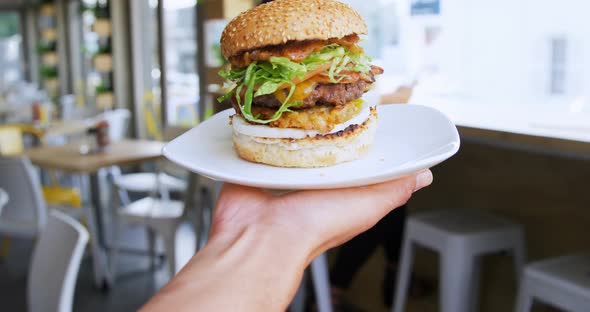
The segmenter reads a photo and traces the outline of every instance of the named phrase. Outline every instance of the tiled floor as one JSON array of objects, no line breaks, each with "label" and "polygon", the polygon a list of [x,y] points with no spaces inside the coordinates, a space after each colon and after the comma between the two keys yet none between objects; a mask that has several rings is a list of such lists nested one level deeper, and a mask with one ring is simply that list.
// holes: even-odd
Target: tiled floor
[{"label": "tiled floor", "polygon": [[[160,264],[153,272],[149,267],[149,261],[144,257],[128,255],[120,256],[119,270],[116,284],[108,293],[93,287],[91,260],[87,256],[82,264],[75,294],[74,311],[88,312],[101,311],[135,311],[145,303],[167,280],[166,265]],[[20,240],[12,240],[9,257],[4,261],[0,261],[0,304],[3,311],[26,311],[26,276],[28,269],[30,252],[32,248],[32,241]],[[511,311],[514,298],[514,279],[510,258],[503,255],[493,255],[484,263],[481,305],[480,311]],[[348,301],[365,311],[385,312],[389,311],[382,303],[381,287],[384,263],[384,255],[379,249],[359,271],[346,295]],[[416,255],[416,269],[421,276],[430,277],[435,284],[437,276],[437,257],[433,252],[421,251]],[[190,257],[195,244],[191,228],[185,224],[179,232],[177,249],[179,261],[187,261]],[[436,293],[431,296],[420,300],[410,300],[406,308],[408,312],[438,312],[438,299]],[[136,248],[145,248],[144,231],[140,228],[134,228],[125,233],[124,245]],[[536,307],[535,311],[555,311],[546,307]]]},{"label": "tiled floor", "polygon": [[[150,271],[147,259],[136,256],[121,256],[120,270],[115,287],[107,292],[96,289],[93,285],[91,261],[88,257],[83,261],[78,280],[73,311],[88,312],[107,311],[111,312],[128,311],[135,311],[145,303],[164,283],[167,278],[166,266],[160,264],[155,271]],[[32,241],[13,240],[10,255],[6,261],[0,262],[0,302],[3,311],[26,311],[26,278]],[[385,312],[390,311],[382,304],[381,293],[383,255],[380,249],[360,270],[346,296],[349,302],[353,303],[363,311]],[[483,291],[488,294],[483,296],[481,311],[511,311],[513,297],[505,297],[504,285],[511,285],[513,277],[510,273],[510,261],[502,256],[492,256],[493,265],[484,271],[483,280],[486,285]],[[410,300],[406,308],[408,312],[438,312],[437,295],[417,300]],[[143,248],[143,230],[137,229],[127,232],[126,238],[127,244],[135,242],[137,248]],[[436,282],[436,271],[423,270],[424,260],[436,260],[431,253],[417,254],[420,273],[430,273],[431,278]],[[189,230],[184,229],[185,234],[179,235],[179,246],[185,246],[187,251],[192,244]],[[556,311],[547,307],[536,307],[535,311]],[[186,261],[191,254],[185,253],[182,257]],[[437,267],[429,265],[431,269]]]},{"label": "tiled floor", "polygon": [[[119,264],[116,285],[107,292],[96,288],[93,283],[92,265],[90,257],[86,256],[81,266],[75,296],[73,311],[90,312],[107,311],[111,312],[126,311],[135,311],[140,307],[164,284],[168,277],[167,268],[161,260],[154,270],[150,270],[149,260],[142,256],[121,254]],[[0,263],[0,300],[2,307],[2,311],[26,311],[26,278],[33,242],[20,239],[12,239],[8,257]],[[177,238],[177,255],[180,261],[188,261],[194,249],[194,237],[190,228],[185,225],[180,229]],[[145,242],[144,231],[140,228],[134,228],[125,232],[124,246],[134,246],[134,248],[145,248]]]}]

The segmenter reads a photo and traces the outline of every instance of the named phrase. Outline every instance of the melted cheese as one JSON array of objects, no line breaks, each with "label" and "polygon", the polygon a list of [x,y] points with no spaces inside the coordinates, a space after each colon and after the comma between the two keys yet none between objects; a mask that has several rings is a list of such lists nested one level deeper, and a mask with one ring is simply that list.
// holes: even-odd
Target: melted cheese
[{"label": "melted cheese", "polygon": [[349,46],[349,50],[354,53],[362,53],[360,54],[364,53],[364,49],[358,45],[354,44],[354,45]]},{"label": "melted cheese", "polygon": [[[317,85],[317,81],[313,78],[311,78],[296,85],[294,90],[293,95],[290,100],[290,102],[301,102],[311,95],[315,89]],[[288,95],[289,90],[288,88],[286,93],[284,89],[280,89],[274,93],[275,97],[282,103],[285,101]]]},{"label": "melted cheese", "polygon": [[[320,132],[315,130],[308,130],[289,128],[277,128],[264,125],[255,125],[249,124],[241,115],[234,115],[232,118],[232,126],[235,132],[246,135],[255,137],[274,138],[282,138],[301,139],[307,137],[314,137],[321,134]],[[343,130],[352,125],[364,123],[370,116],[370,105],[364,102],[359,113],[349,120],[343,123],[336,125],[330,133],[335,133]]]}]

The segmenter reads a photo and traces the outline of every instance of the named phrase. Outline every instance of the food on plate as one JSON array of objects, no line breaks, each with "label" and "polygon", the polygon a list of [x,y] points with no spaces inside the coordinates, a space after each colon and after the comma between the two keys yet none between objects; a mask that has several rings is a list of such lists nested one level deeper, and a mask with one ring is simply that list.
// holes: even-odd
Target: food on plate
[{"label": "food on plate", "polygon": [[282,167],[323,167],[354,160],[367,155],[374,138],[378,118],[374,103],[366,103],[361,98],[384,70],[371,64],[371,60],[359,45],[360,35],[367,34],[367,27],[361,16],[348,5],[332,0],[276,0],[244,12],[230,22],[223,31],[221,39],[221,52],[229,64],[219,74],[231,83],[231,90],[219,101],[230,99],[236,112],[231,118],[234,147],[240,157],[249,161]]}]

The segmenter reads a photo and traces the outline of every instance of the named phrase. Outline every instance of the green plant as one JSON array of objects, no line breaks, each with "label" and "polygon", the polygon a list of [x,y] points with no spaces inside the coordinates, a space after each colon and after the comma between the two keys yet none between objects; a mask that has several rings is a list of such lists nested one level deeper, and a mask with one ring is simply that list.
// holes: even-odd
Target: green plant
[{"label": "green plant", "polygon": [[94,15],[97,19],[101,18],[105,18],[106,19],[110,18],[110,13],[109,6],[108,4],[104,4],[102,5],[98,3],[97,3],[93,10]]},{"label": "green plant", "polygon": [[38,53],[41,54],[52,52],[56,52],[56,43],[54,42],[46,43],[48,42],[40,42],[37,48]]},{"label": "green plant", "polygon": [[97,51],[96,54],[111,54],[112,51],[111,46],[109,43],[108,45],[104,46],[100,46]]},{"label": "green plant", "polygon": [[113,91],[111,87],[104,84],[100,84],[95,88],[95,92],[97,95],[100,94],[108,93]]},{"label": "green plant", "polygon": [[58,70],[56,66],[43,66],[40,71],[40,76],[44,79],[48,79],[57,78],[58,76]]}]

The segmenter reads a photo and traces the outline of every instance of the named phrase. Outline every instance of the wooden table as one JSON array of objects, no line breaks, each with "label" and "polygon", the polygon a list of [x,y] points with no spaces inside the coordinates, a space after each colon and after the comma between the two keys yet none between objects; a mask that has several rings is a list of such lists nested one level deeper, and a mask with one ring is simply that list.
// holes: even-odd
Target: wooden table
[{"label": "wooden table", "polygon": [[62,120],[52,121],[46,124],[41,124],[37,126],[44,132],[44,138],[46,139],[55,137],[59,137],[75,135],[83,134],[90,128],[96,124],[96,122],[90,119],[82,119],[78,120]]},{"label": "wooden table", "polygon": [[78,173],[93,173],[104,167],[132,165],[151,160],[156,160],[162,157],[163,142],[140,140],[123,140],[110,145],[104,152],[84,155],[80,153],[80,144],[74,143],[61,146],[46,146],[28,150],[26,154],[35,165],[48,169]]},{"label": "wooden table", "polygon": [[122,166],[138,164],[143,162],[157,160],[163,157],[162,152],[163,142],[140,140],[123,140],[110,145],[104,152],[84,155],[80,153],[80,144],[74,143],[61,146],[45,146],[28,150],[26,154],[33,164],[42,168],[80,174],[89,175],[90,186],[91,205],[85,205],[86,213],[88,220],[88,228],[93,242],[92,247],[95,281],[97,286],[107,288],[112,284],[112,277],[108,270],[106,251],[107,247],[104,237],[104,224],[102,218],[102,206],[100,194],[100,185],[97,172],[101,169],[116,166]]}]

